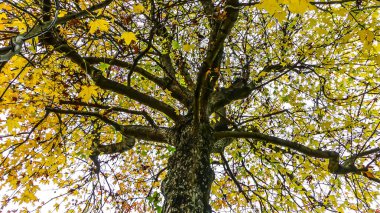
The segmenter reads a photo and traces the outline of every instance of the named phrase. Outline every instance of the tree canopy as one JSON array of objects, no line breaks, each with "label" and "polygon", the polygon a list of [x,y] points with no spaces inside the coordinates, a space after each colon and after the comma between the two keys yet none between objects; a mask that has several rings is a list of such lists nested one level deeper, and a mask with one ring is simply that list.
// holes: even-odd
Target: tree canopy
[{"label": "tree canopy", "polygon": [[375,0],[314,0],[204,0],[194,1],[152,0],[2,0],[0,7],[0,210],[40,211],[95,212],[212,212],[232,211],[237,212],[337,212],[353,211],[374,212],[379,207],[380,161],[379,131],[380,119],[380,58],[379,3]]}]

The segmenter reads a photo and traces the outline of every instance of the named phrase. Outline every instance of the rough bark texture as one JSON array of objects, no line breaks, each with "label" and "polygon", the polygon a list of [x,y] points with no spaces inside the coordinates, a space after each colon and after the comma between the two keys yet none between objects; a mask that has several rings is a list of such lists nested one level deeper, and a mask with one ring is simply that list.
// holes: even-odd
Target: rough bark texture
[{"label": "rough bark texture", "polygon": [[165,197],[165,201],[163,211],[165,213],[187,212],[192,213],[207,213],[212,212],[209,202],[211,185],[214,179],[214,173],[210,165],[210,156],[214,139],[212,137],[210,125],[201,125],[198,131],[193,128],[192,125],[187,125],[178,129],[176,136],[176,152],[169,158],[168,165],[168,171],[167,176],[163,183],[162,190]]}]

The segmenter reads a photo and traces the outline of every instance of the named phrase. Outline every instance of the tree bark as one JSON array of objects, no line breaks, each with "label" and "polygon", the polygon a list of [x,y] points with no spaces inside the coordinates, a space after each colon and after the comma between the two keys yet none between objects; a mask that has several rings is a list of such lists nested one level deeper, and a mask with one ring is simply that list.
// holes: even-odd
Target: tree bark
[{"label": "tree bark", "polygon": [[163,210],[163,213],[175,213],[179,212],[184,213],[212,213],[211,207],[209,204],[211,185],[214,179],[214,173],[210,164],[210,156],[214,140],[212,135],[210,126],[206,124],[201,124],[199,130],[195,130],[194,125],[189,124],[179,128],[176,132],[176,152],[169,158],[168,165],[168,172],[162,186],[162,191],[165,198]]}]

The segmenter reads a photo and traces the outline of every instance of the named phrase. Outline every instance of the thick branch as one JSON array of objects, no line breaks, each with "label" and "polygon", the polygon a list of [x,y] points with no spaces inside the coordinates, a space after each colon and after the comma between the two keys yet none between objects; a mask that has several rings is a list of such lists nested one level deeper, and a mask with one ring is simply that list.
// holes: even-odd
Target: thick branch
[{"label": "thick branch", "polygon": [[280,146],[287,147],[312,157],[329,159],[330,158],[335,158],[340,157],[338,153],[334,151],[325,151],[313,149],[299,143],[287,140],[272,136],[267,135],[257,132],[249,132],[227,131],[221,131],[219,132],[215,132],[214,135],[216,139],[226,138],[230,137],[235,138],[249,138],[261,140],[264,142],[275,144]]},{"label": "thick branch", "polygon": [[98,118],[107,124],[112,126],[123,135],[127,137],[131,137],[132,136],[139,139],[150,141],[161,142],[166,143],[172,145],[171,138],[171,131],[167,128],[162,127],[156,128],[144,126],[136,125],[122,125],[117,123],[98,113],[94,112],[79,111],[71,110],[65,110],[57,108],[46,107],[46,111],[51,112],[62,114],[66,114],[86,116],[92,116]]},{"label": "thick branch", "polygon": [[[212,73],[209,72],[216,72],[216,70],[210,70],[215,60],[222,50],[225,40],[230,33],[237,19],[239,12],[237,5],[239,4],[238,0],[227,0],[225,6],[226,18],[220,25],[216,23],[213,27],[210,37],[210,41],[205,60],[203,61],[198,73],[197,78],[196,87],[194,93],[194,122],[199,123],[202,109],[201,111],[201,100],[207,100],[209,97],[201,97],[202,90],[211,89],[205,87],[209,83],[205,81],[211,77],[207,75]],[[211,2],[204,1],[207,5]],[[204,109],[203,113],[207,113]],[[203,94],[209,94],[208,92]],[[208,6],[204,7],[207,9]]]},{"label": "thick branch", "polygon": [[59,24],[63,24],[72,19],[81,17],[87,14],[91,14],[92,11],[102,8],[106,6],[112,2],[112,0],[107,0],[97,5],[95,5],[87,9],[71,15],[60,18],[58,18],[59,8],[59,4],[58,0],[55,1],[56,10],[55,15],[54,20],[46,21],[50,19],[48,15],[51,8],[51,2],[47,0],[48,1],[43,1],[44,6],[43,7],[44,16],[43,17],[44,22],[40,24],[36,25],[29,31],[12,38],[10,47],[1,48],[0,51],[1,52],[8,49],[8,52],[0,54],[0,70],[9,59],[15,55],[20,53],[21,48],[26,40],[42,35],[46,33],[52,29],[55,25]]},{"label": "thick branch", "polygon": [[[67,22],[76,18],[80,18],[90,14],[94,11],[105,7],[110,4],[113,0],[105,0],[105,1],[96,5],[90,7],[77,13],[68,15],[57,19],[54,25],[63,24]],[[52,20],[50,21],[45,22],[41,25],[37,25],[27,33],[21,35],[21,36],[26,37],[33,37],[36,35],[38,35],[45,31],[49,28],[51,24],[54,20]]]},{"label": "thick branch", "polygon": [[80,18],[87,15],[90,15],[96,10],[104,8],[109,5],[109,4],[113,2],[113,0],[106,0],[98,4],[92,6],[86,9],[82,10],[77,13],[68,15],[58,19],[57,24],[60,24],[65,23],[70,20],[77,18]]},{"label": "thick branch", "polygon": [[204,13],[207,15],[209,22],[209,24],[212,24],[213,20],[213,16],[215,9],[214,5],[212,0],[202,0],[199,2],[201,2],[203,9]]},{"label": "thick branch", "polygon": [[208,109],[209,113],[214,112],[218,109],[229,104],[234,101],[246,98],[256,89],[260,88],[277,79],[287,73],[284,69],[289,69],[293,66],[283,66],[279,64],[274,65],[268,65],[263,68],[262,72],[267,72],[271,71],[280,72],[284,72],[276,77],[265,82],[259,85],[255,85],[260,82],[264,79],[262,77],[255,82],[253,81],[247,84],[246,82],[239,82],[233,83],[230,87],[226,88],[222,88],[218,91],[213,92],[210,97],[210,105]]},{"label": "thick branch", "polygon": [[[84,60],[91,64],[106,63],[112,65],[113,65],[124,68],[131,69],[133,65],[133,64],[127,62],[112,58],[96,57],[83,57]],[[152,74],[146,70],[138,66],[137,65],[134,69],[134,72],[136,72],[140,74],[146,78],[159,85],[164,85],[165,83],[164,79],[158,77]]]},{"label": "thick branch", "polygon": [[356,155],[353,156],[356,158],[358,158],[362,157],[376,153],[380,152],[380,148],[375,148],[365,151],[362,152]]},{"label": "thick branch", "polygon": [[[152,74],[146,70],[138,66],[135,66],[133,70],[156,84],[163,89],[168,89],[171,93],[173,97],[182,103],[187,106],[190,104],[191,96],[189,91],[185,88],[180,85],[173,83],[172,82],[169,78],[161,78],[156,76]],[[89,57],[85,57],[83,58],[91,64],[101,63],[101,62],[110,64],[129,69],[132,69],[133,65],[133,64],[119,60],[111,58]]]},{"label": "thick branch", "polygon": [[126,113],[138,115],[142,115],[152,126],[157,127],[157,126],[154,121],[149,115],[146,111],[140,111],[127,109],[120,107],[114,106],[110,106],[92,103],[88,103],[77,101],[66,101],[62,100],[58,102],[61,104],[66,104],[78,106],[84,106],[95,107],[101,109],[106,109],[110,111],[124,112]]},{"label": "thick branch", "polygon": [[220,90],[213,93],[210,98],[210,102],[209,113],[216,111],[216,110],[225,106],[236,100],[247,98],[251,93],[253,89],[253,84],[251,85],[243,85],[245,84],[235,85],[234,84],[229,87],[220,89]]},{"label": "thick branch", "polygon": [[122,141],[118,143],[103,145],[104,144],[100,144],[96,147],[96,151],[100,153],[98,154],[110,154],[121,153],[129,150],[132,149],[135,143],[135,138],[133,137],[126,137],[123,135]]},{"label": "thick branch", "polygon": [[56,46],[58,51],[66,53],[66,56],[72,60],[72,61],[78,65],[90,76],[97,86],[103,89],[112,91],[126,96],[141,103],[150,107],[158,110],[162,112],[175,121],[181,120],[181,116],[177,115],[175,109],[168,105],[150,96],[140,92],[130,87],[115,81],[106,78],[102,75],[102,71],[97,69],[93,67],[85,60],[72,48],[66,44],[57,43],[53,43],[53,45]]},{"label": "thick branch", "polygon": [[167,18],[162,20],[159,16],[160,12],[158,9],[156,12],[154,3],[152,0],[151,5],[151,19],[154,25],[153,29],[157,27],[156,34],[163,37],[165,42],[163,42],[163,48],[162,52],[157,50],[160,62],[160,66],[166,74],[165,80],[165,84],[159,86],[172,92],[173,97],[182,102],[185,106],[189,107],[191,105],[192,95],[189,89],[183,86],[177,81],[176,76],[177,71],[173,64],[173,61],[171,57],[173,36],[169,32],[165,25],[168,20]]},{"label": "thick branch", "polygon": [[[214,136],[216,139],[231,138],[250,138],[259,140],[265,143],[269,143],[292,149],[311,157],[321,158],[328,159],[329,161],[328,169],[330,173],[337,174],[360,173],[364,171],[368,171],[368,168],[358,168],[354,165],[354,161],[345,160],[341,165],[338,160],[340,160],[339,153],[334,151],[327,151],[329,150],[324,151],[316,149],[313,149],[299,143],[260,133],[258,132],[251,132],[229,131],[214,132]],[[380,150],[374,149],[366,152],[366,154],[371,154]],[[354,158],[351,157],[347,159]]]},{"label": "thick branch", "polygon": [[61,114],[69,114],[76,115],[91,116],[99,118],[101,120],[105,123],[112,126],[117,130],[120,131],[122,125],[119,124],[96,112],[83,111],[69,110],[65,110],[57,108],[46,107],[45,110],[48,112],[53,112]]}]

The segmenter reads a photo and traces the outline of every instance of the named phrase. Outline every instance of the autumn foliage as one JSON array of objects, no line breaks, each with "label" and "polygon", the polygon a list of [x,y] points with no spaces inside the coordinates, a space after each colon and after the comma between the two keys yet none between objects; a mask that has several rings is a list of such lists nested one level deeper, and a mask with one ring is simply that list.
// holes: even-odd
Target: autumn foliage
[{"label": "autumn foliage", "polygon": [[315,0],[215,0],[185,1],[161,0],[138,1],[106,0],[3,0],[0,7],[0,211],[15,210],[19,211],[114,212],[182,212],[225,212],[344,212],[349,211],[374,212],[379,207],[380,161],[379,127],[380,123],[380,21],[379,1],[373,0]]}]

